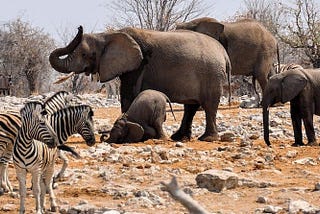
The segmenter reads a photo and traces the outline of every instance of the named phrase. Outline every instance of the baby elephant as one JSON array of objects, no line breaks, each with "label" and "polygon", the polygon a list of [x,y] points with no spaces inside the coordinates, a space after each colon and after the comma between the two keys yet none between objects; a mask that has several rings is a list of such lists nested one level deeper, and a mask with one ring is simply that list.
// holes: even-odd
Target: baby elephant
[{"label": "baby elephant", "polygon": [[143,141],[149,139],[166,139],[166,137],[161,126],[166,119],[166,102],[168,101],[173,115],[175,119],[170,101],[168,97],[164,94],[158,91],[152,90],[149,89],[141,92],[134,100],[126,113],[122,114],[122,116],[116,120],[113,127],[110,132],[110,136],[107,140],[107,143],[130,143]]}]

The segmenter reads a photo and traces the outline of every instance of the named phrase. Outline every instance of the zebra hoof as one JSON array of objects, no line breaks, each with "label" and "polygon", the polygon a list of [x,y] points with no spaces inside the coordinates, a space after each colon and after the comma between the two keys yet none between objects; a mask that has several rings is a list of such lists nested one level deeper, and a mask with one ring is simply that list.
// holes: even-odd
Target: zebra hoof
[{"label": "zebra hoof", "polygon": [[57,212],[58,208],[58,206],[51,206],[51,210],[49,211],[53,212]]}]

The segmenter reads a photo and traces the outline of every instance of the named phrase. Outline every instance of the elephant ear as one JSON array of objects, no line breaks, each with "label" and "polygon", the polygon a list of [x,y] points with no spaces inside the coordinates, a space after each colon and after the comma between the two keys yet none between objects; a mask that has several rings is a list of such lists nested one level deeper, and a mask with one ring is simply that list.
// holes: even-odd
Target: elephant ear
[{"label": "elephant ear", "polygon": [[138,142],[142,140],[144,134],[144,130],[142,126],[140,124],[127,121],[126,126],[127,124],[128,130],[128,135],[126,136],[126,140],[129,142]]},{"label": "elephant ear", "polygon": [[114,33],[108,35],[109,40],[100,59],[99,70],[100,77],[100,81],[103,82],[108,81],[128,71],[136,70],[140,66],[143,56],[140,47],[137,43],[132,37],[125,33]]},{"label": "elephant ear", "polygon": [[303,90],[307,83],[307,79],[303,75],[293,74],[291,75],[287,75],[283,80],[281,83],[281,94],[282,92],[281,98],[281,102],[284,103],[285,103],[291,100],[295,97]]},{"label": "elephant ear", "polygon": [[200,22],[196,28],[196,31],[199,32],[203,33],[212,37],[218,40],[220,39],[220,37],[224,30],[224,25],[218,22],[207,21],[205,22]]}]

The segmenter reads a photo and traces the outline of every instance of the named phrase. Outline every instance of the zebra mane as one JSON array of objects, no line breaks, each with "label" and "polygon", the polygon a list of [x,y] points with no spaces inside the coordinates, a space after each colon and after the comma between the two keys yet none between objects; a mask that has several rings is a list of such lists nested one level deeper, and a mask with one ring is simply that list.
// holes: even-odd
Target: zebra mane
[{"label": "zebra mane", "polygon": [[40,105],[40,109],[43,110],[44,108],[44,104],[42,102],[38,101],[33,101],[25,103],[24,107],[20,110],[21,115],[22,114],[26,112],[30,112],[34,111],[34,110],[39,108]]},{"label": "zebra mane", "polygon": [[53,100],[61,98],[61,97],[65,97],[69,95],[69,92],[65,91],[59,91],[57,92],[50,97],[45,100],[44,104],[46,104],[53,101]]}]

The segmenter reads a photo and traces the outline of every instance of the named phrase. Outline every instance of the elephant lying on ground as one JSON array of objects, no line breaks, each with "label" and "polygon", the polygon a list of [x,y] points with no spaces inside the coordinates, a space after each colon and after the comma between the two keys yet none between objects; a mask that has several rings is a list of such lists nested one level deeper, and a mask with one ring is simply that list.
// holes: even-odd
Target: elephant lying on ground
[{"label": "elephant lying on ground", "polygon": [[294,68],[275,75],[270,78],[263,95],[262,106],[263,104],[263,116],[264,138],[266,144],[270,146],[269,133],[269,107],[278,102],[285,103],[290,101],[290,110],[294,134],[295,142],[292,146],[299,146],[304,145],[302,134],[302,121],[303,121],[305,128],[309,146],[318,145],[316,140],[314,127],[313,124],[313,114],[320,115],[320,69],[304,69],[299,65],[296,66],[289,66]]},{"label": "elephant lying on ground", "polygon": [[188,31],[163,32],[131,28],[126,28],[116,31],[91,34],[83,34],[83,28],[79,27],[78,35],[65,47],[54,50],[50,55],[49,59],[53,68],[62,73],[81,73],[98,75],[101,82],[105,82],[119,76],[121,83],[120,91],[122,112],[126,112],[136,96],[143,90],[152,89],[162,92],[168,96],[171,101],[184,104],[184,114],[180,128],[170,137],[174,140],[191,139],[191,128],[193,117],[200,106],[204,109],[206,116],[206,127],[203,135],[198,138],[204,141],[213,141],[219,139],[216,123],[216,115],[222,92],[222,86],[228,75],[229,85],[231,66],[229,58],[223,46],[216,40],[200,33]]},{"label": "elephant lying on ground", "polygon": [[141,92],[135,99],[132,103],[127,112],[123,114],[120,118],[116,120],[113,127],[110,132],[110,136],[107,140],[107,143],[129,143],[143,141],[149,139],[165,139],[166,137],[162,128],[163,123],[166,119],[166,103],[168,100],[172,113],[174,117],[174,115],[170,101],[168,97],[164,94],[158,91],[149,89]]},{"label": "elephant lying on ground", "polygon": [[230,23],[220,22],[213,18],[203,17],[188,22],[177,24],[176,29],[183,29],[190,30],[206,34],[218,40],[225,48],[230,58],[232,69],[232,75],[244,75],[253,77],[253,84],[255,91],[255,80],[257,79],[263,92],[268,79],[268,75],[273,71],[273,62],[277,55],[278,64],[280,64],[279,59],[278,46],[275,38],[264,26],[255,20],[245,19]]}]

